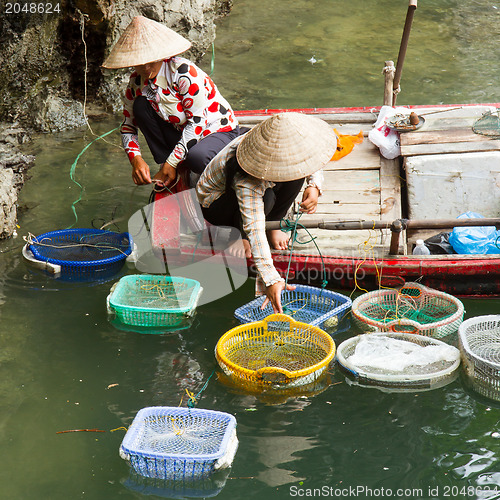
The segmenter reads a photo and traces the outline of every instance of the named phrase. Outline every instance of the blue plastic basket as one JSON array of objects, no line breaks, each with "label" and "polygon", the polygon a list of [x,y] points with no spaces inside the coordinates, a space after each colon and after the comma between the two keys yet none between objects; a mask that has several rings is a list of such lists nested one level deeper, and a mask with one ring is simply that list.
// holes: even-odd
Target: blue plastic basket
[{"label": "blue plastic basket", "polygon": [[132,241],[129,233],[118,233],[96,229],[80,229],[59,230],[45,233],[34,238],[28,246],[36,260],[61,265],[61,276],[79,279],[100,279],[104,274],[107,278],[118,272],[124,264],[126,258],[132,251]]},{"label": "blue plastic basket", "polygon": [[[281,301],[284,313],[293,318],[294,320],[327,329],[337,325],[342,318],[343,313],[351,307],[352,303],[350,298],[339,293],[319,288],[302,285],[295,285],[296,287],[294,291],[289,290],[283,291],[281,295]],[[263,295],[242,306],[235,311],[234,316],[242,323],[254,322],[259,321],[274,313],[270,303],[262,311],[261,307],[265,299]]]},{"label": "blue plastic basket", "polygon": [[230,467],[239,444],[236,435],[236,419],[231,415],[223,412],[190,408],[157,406],[144,408],[138,412],[121,443],[120,456],[128,461],[135,472],[145,477],[172,480],[185,480],[208,477],[217,470]]}]

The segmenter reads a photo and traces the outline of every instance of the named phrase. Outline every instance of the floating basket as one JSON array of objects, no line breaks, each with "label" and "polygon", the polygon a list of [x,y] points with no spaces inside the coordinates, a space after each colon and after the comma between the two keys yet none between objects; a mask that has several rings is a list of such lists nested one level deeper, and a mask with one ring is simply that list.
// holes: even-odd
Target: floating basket
[{"label": "floating basket", "polygon": [[353,376],[356,382],[360,385],[403,390],[407,389],[420,390],[432,389],[444,386],[452,381],[457,377],[460,364],[460,354],[458,349],[439,340],[421,335],[416,335],[408,333],[384,332],[377,332],[361,335],[348,339],[340,344],[337,351],[337,361],[340,367]]},{"label": "floating basket", "polygon": [[232,415],[218,411],[176,407],[146,407],[138,412],[121,443],[120,456],[128,461],[135,472],[145,477],[170,480],[187,480],[207,477],[216,471],[230,467],[238,446],[236,434],[236,420]]},{"label": "floating basket", "polygon": [[459,346],[464,364],[465,371],[474,390],[487,398],[500,401],[500,315],[488,315],[471,318],[463,322],[459,328]]},{"label": "floating basket", "polygon": [[187,318],[193,315],[202,290],[199,282],[188,278],[154,275],[129,275],[122,278],[113,286],[107,299],[108,312],[115,314],[117,320],[125,324],[143,327],[175,327],[179,325]]},{"label": "floating basket", "polygon": [[365,293],[354,300],[352,306],[352,314],[362,328],[368,326],[375,330],[413,333],[440,338],[456,332],[463,319],[464,309],[462,302],[453,296],[424,286],[417,283],[406,283],[403,287],[396,289],[386,289]]},{"label": "floating basket", "polygon": [[317,327],[296,321],[284,314],[273,314],[261,321],[249,323],[231,329],[222,336],[216,345],[216,359],[226,375],[236,378],[253,388],[257,385],[264,386],[284,387],[288,388],[311,383],[323,375],[335,354],[335,343],[327,333]]},{"label": "floating basket", "polygon": [[30,240],[29,249],[35,259],[41,262],[47,262],[61,267],[61,276],[65,278],[87,280],[111,277],[119,271],[132,250],[131,246],[132,242],[129,233],[117,233],[109,231],[94,229],[67,229],[44,233]]},{"label": "floating basket", "polygon": [[[319,288],[301,285],[295,285],[295,290],[286,290],[281,293],[281,301],[284,313],[297,321],[305,323],[325,329],[334,327],[339,323],[342,318],[343,313],[350,308],[352,304],[351,299],[341,294],[331,291]],[[262,311],[261,307],[266,297],[263,295],[242,306],[235,311],[234,316],[242,323],[259,321],[273,313],[272,305],[268,304]]]}]

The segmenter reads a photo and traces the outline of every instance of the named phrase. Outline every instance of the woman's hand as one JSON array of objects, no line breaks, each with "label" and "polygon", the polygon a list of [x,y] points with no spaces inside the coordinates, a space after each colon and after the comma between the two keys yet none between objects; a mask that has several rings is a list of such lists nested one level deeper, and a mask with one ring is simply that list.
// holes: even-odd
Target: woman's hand
[{"label": "woman's hand", "polygon": [[162,166],[158,172],[153,178],[154,180],[159,181],[166,187],[174,183],[177,177],[177,170],[171,165],[166,161]]},{"label": "woman's hand", "polygon": [[266,297],[261,308],[263,310],[270,301],[272,306],[274,313],[283,313],[281,302],[281,294],[282,290],[295,290],[295,285],[285,285],[285,281],[280,281],[266,288]]},{"label": "woman's hand", "polygon": [[138,185],[150,184],[151,182],[150,170],[148,165],[142,157],[143,156],[136,156],[131,160],[132,170],[132,177],[135,184]]},{"label": "woman's hand", "polygon": [[300,210],[309,214],[312,214],[316,212],[319,195],[319,189],[314,186],[308,186],[304,191],[302,201],[300,205]]}]

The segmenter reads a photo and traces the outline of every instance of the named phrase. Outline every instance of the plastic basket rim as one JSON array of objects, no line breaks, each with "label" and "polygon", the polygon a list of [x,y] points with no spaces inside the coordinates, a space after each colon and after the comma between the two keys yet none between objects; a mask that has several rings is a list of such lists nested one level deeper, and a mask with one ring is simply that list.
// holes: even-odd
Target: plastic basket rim
[{"label": "plastic basket rim", "polygon": [[466,320],[459,326],[458,333],[460,344],[464,350],[464,354],[469,356],[484,363],[484,364],[489,365],[497,369],[500,369],[500,363],[494,361],[488,360],[472,351],[472,350],[468,341],[465,330],[472,324],[478,324],[484,321],[489,321],[491,320],[500,322],[500,315],[484,315],[470,318]]},{"label": "plastic basket rim", "polygon": [[316,326],[294,320],[294,319],[284,314],[272,314],[259,321],[241,324],[231,329],[222,335],[216,345],[215,350],[216,359],[219,363],[223,363],[229,368],[236,372],[235,376],[239,378],[238,372],[253,375],[257,374],[261,370],[253,370],[242,367],[227,359],[226,356],[220,354],[219,350],[224,341],[235,333],[239,333],[238,330],[251,327],[252,325],[262,326],[265,322],[266,326],[269,321],[288,321],[291,325],[294,324],[304,325],[309,328],[313,328],[323,335],[330,345],[330,349],[323,360],[309,367],[294,371],[290,371],[282,369],[275,369],[282,373],[286,372],[291,375],[292,381],[311,374],[319,370],[327,367],[330,362],[334,359],[336,352],[336,346],[334,341],[328,333]]},{"label": "plastic basket rim", "polygon": [[[460,355],[456,361],[449,367],[437,372],[418,375],[405,375],[404,378],[393,375],[375,374],[365,371],[361,371],[344,357],[342,351],[346,347],[352,344],[359,342],[360,338],[367,335],[388,336],[393,338],[404,337],[410,338],[419,334],[414,334],[402,332],[378,332],[361,334],[347,339],[340,344],[337,350],[336,360],[344,368],[358,375],[374,381],[387,382],[414,382],[434,379],[452,375],[459,367],[461,362]],[[435,338],[422,335],[418,335],[432,344],[437,345],[449,345],[447,343]],[[459,352],[458,348],[453,348],[455,349]]]},{"label": "plastic basket rim", "polygon": [[56,259],[42,256],[36,248],[36,243],[31,243],[29,247],[34,257],[38,260],[44,262],[48,262],[62,266],[85,267],[95,267],[100,265],[111,264],[123,260],[131,254],[133,242],[132,237],[129,232],[117,233],[112,231],[89,228],[72,228],[70,229],[50,231],[34,237],[38,240],[44,238],[56,236],[60,234],[75,233],[80,233],[83,235],[112,233],[118,235],[127,235],[129,241],[128,248],[120,254],[115,256],[104,259],[92,261],[75,261]]},{"label": "plastic basket rim", "polygon": [[[171,314],[184,313],[189,311],[196,305],[203,290],[199,281],[188,278],[167,276],[165,275],[135,274],[133,275],[128,275],[123,277],[116,283],[116,287],[109,295],[109,305],[114,309],[138,311],[138,312]],[[170,278],[173,280],[182,280],[182,282],[193,282],[193,290],[187,306],[169,309],[155,308],[147,308],[131,305],[126,305],[114,303],[112,302],[113,296],[117,292],[120,282],[125,283],[129,281],[132,281],[138,277],[146,277],[144,276],[157,277],[161,277]]]},{"label": "plastic basket rim", "polygon": [[[294,293],[292,292],[308,291],[312,290],[317,291],[317,290],[324,291],[328,297],[334,297],[342,300],[345,301],[333,309],[323,314],[309,323],[306,323],[312,326],[318,326],[331,316],[336,315],[342,312],[346,309],[352,306],[352,299],[340,293],[307,285],[294,284],[296,290],[283,290],[281,294],[289,292]],[[252,322],[244,318],[241,312],[246,309],[260,305],[264,302],[265,295],[262,295],[241,306],[235,310],[234,315],[241,323],[247,323]]]},{"label": "plastic basket rim", "polygon": [[[160,460],[178,459],[186,461],[214,461],[222,457],[226,453],[227,446],[233,432],[237,426],[237,422],[235,417],[228,413],[214,410],[178,407],[154,406],[140,409],[137,413],[122,441],[120,448],[130,456],[139,456],[145,458]],[[219,450],[211,454],[190,455],[175,453],[168,454],[164,453],[151,452],[147,453],[143,451],[132,450],[127,447],[127,435],[130,440],[134,438],[137,431],[132,427],[136,421],[139,423],[143,421],[144,417],[151,416],[151,410],[165,411],[169,411],[173,410],[173,415],[167,414],[159,416],[165,417],[172,416],[187,415],[190,413],[195,413],[199,415],[205,415],[220,416],[227,420],[227,424],[219,446]],[[132,428],[132,433],[128,433]]]},{"label": "plastic basket rim", "polygon": [[[414,282],[408,282],[400,288],[391,288],[387,290],[377,290],[365,293],[356,298],[352,303],[352,314],[359,320],[367,324],[381,328],[389,328],[395,325],[410,325],[422,331],[438,328],[449,325],[463,317],[464,311],[464,305],[459,299],[448,293],[433,289]],[[457,306],[457,310],[447,318],[431,323],[420,323],[405,317],[395,319],[386,323],[381,321],[371,319],[367,317],[359,311],[359,304],[367,301],[373,297],[384,297],[400,290],[408,286],[419,288],[423,292],[430,291],[431,295],[450,299]]]}]

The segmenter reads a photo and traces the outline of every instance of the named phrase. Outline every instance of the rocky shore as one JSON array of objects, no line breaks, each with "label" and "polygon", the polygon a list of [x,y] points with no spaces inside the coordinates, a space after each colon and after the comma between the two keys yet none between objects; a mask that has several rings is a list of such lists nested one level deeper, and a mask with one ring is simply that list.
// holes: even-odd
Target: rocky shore
[{"label": "rocky shore", "polygon": [[101,65],[111,47],[135,15],[143,15],[165,24],[192,41],[193,45],[186,57],[198,62],[215,39],[215,20],[230,12],[232,0],[60,0],[50,13],[43,13],[8,15],[3,10],[0,14],[0,60],[2,64],[3,77],[0,81],[0,184],[0,239],[11,237],[16,228],[17,210],[17,196],[24,182],[26,171],[36,163],[34,157],[23,154],[23,147],[33,131],[51,133],[83,126],[90,107],[98,113],[118,113],[121,109],[122,95],[129,72],[125,70],[110,71],[102,69]]},{"label": "rocky shore", "polygon": [[16,228],[17,214],[17,202],[18,194],[22,188],[27,170],[33,165],[35,158],[30,155],[26,155],[22,153],[21,148],[23,144],[29,141],[29,133],[17,123],[13,124],[0,123],[0,239],[6,238],[12,236]]}]

